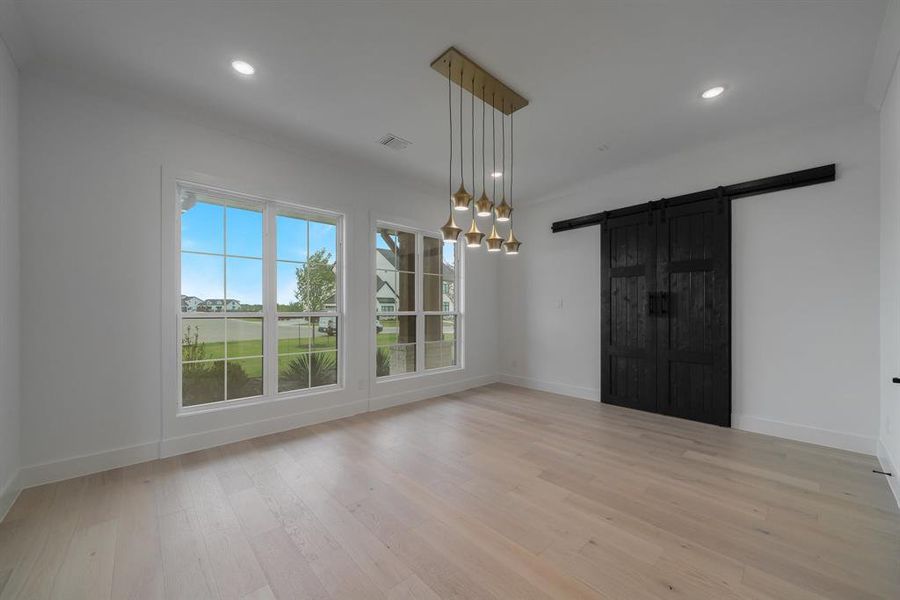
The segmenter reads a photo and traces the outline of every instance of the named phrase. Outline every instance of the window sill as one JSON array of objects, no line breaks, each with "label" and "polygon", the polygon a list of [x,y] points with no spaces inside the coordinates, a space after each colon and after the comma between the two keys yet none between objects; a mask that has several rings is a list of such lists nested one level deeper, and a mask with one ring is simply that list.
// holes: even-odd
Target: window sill
[{"label": "window sill", "polygon": [[323,386],[308,389],[277,393],[272,395],[258,396],[233,400],[228,400],[212,403],[187,407],[180,406],[177,411],[176,417],[188,417],[216,412],[277,402],[289,401],[297,399],[311,397],[343,391],[345,387],[341,384]]},{"label": "window sill", "polygon": [[460,365],[454,366],[427,370],[420,372],[400,374],[380,377],[376,377],[375,382],[376,385],[417,379],[430,376],[461,371],[465,368]]}]

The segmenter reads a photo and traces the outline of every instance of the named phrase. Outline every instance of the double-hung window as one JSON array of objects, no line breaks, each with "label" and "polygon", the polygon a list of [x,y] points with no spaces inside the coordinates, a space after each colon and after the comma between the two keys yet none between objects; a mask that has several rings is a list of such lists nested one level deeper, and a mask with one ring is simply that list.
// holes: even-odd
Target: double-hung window
[{"label": "double-hung window", "polygon": [[336,215],[180,183],[180,305],[178,328],[180,341],[179,370],[182,407],[275,396],[338,385],[341,312],[341,217]]},{"label": "double-hung window", "polygon": [[376,341],[375,368],[377,378],[455,367],[459,365],[459,334],[461,319],[458,302],[459,276],[459,259],[457,245],[443,243],[441,237],[418,231],[379,223],[375,232],[375,300],[376,311],[375,334]]},{"label": "double-hung window", "polygon": [[282,209],[276,217],[276,262],[278,333],[278,392],[285,392],[338,384],[338,332],[342,325],[339,312],[338,275],[339,271],[337,221],[306,215],[301,212],[286,212]]}]

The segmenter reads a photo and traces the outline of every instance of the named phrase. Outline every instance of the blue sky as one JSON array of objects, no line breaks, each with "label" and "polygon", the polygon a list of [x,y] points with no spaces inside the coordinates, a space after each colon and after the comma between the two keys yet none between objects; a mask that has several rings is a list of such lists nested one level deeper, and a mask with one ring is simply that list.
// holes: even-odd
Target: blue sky
[{"label": "blue sky", "polygon": [[[202,299],[221,298],[226,295],[247,304],[262,304],[263,214],[258,211],[199,202],[182,214],[182,294],[196,296]],[[278,215],[276,219],[276,249],[278,262],[278,303],[292,303],[296,282],[295,271],[309,255],[323,248],[335,258],[336,253],[336,225]],[[225,291],[226,272],[228,289]]]},{"label": "blue sky", "polygon": [[[182,215],[182,294],[207,299],[228,297],[249,304],[262,304],[263,255],[263,216],[262,211],[198,202]],[[306,220],[279,214],[276,218],[276,300],[278,304],[290,304],[295,301],[296,269],[302,267],[308,256],[322,249],[331,254],[333,260],[336,255],[336,225]],[[454,258],[454,245],[443,244],[442,253],[444,262],[452,265]],[[376,238],[376,248],[388,248],[385,242],[379,234]]]}]

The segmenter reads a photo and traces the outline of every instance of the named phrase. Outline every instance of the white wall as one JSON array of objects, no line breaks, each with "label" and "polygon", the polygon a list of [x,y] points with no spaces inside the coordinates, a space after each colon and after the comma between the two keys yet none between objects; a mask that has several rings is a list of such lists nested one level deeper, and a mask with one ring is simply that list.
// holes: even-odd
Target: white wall
[{"label": "white wall", "polygon": [[524,244],[515,268],[501,274],[501,287],[508,302],[501,312],[501,336],[505,350],[500,368],[508,381],[596,399],[599,394],[599,227],[551,235],[550,224],[556,220],[829,163],[838,162],[837,182],[734,201],[733,205],[733,418],[734,426],[872,453],[878,428],[878,117],[871,108],[853,111],[812,117],[807,121],[786,123],[739,138],[714,143],[597,178],[519,211],[517,229]]},{"label": "white wall", "polygon": [[[39,74],[22,79],[22,270],[24,338],[23,342],[22,479],[27,484],[154,457],[162,434],[164,455],[348,414],[492,380],[497,370],[496,259],[477,252],[466,261],[466,370],[455,373],[369,386],[371,218],[401,218],[424,227],[437,228],[446,218],[445,190],[420,189],[400,182],[383,172],[298,145],[293,152],[267,146],[119,99]],[[161,403],[172,403],[171,389],[161,387],[161,285],[161,179],[188,171],[248,193],[290,200],[346,213],[348,297],[346,339],[348,354],[346,390],[177,419],[161,412]]]},{"label": "white wall", "polygon": [[19,210],[18,71],[1,39],[0,42],[0,520],[11,504],[17,490],[15,479],[19,469],[20,391],[19,345],[20,341],[19,310]]},{"label": "white wall", "polygon": [[886,470],[892,471],[895,476],[889,480],[900,505],[900,471],[900,386],[891,382],[893,377],[900,377],[900,63],[898,63],[882,107],[881,118],[881,357],[880,385],[881,395],[881,419],[879,453]]},{"label": "white wall", "polygon": [[[312,148],[277,149],[121,98],[113,92],[33,73],[22,80],[21,107],[22,196],[21,235],[22,338],[21,479],[25,485],[157,456],[196,448],[490,381],[499,370],[513,382],[596,399],[599,387],[599,230],[590,228],[551,236],[549,224],[558,219],[831,162],[839,163],[838,182],[736,201],[734,208],[734,417],[736,426],[872,453],[878,432],[878,116],[863,109],[816,117],[701,147],[586,182],[517,212],[517,231],[526,243],[518,258],[471,253],[466,266],[466,371],[385,385],[368,381],[370,226],[372,217],[403,218],[427,228],[444,222],[444,192],[398,182],[384,172]],[[161,332],[161,184],[166,176],[189,171],[247,192],[338,210],[348,215],[348,374],[345,391],[173,420],[161,408],[173,398],[161,382],[163,338]],[[500,259],[509,266],[495,283]]]}]

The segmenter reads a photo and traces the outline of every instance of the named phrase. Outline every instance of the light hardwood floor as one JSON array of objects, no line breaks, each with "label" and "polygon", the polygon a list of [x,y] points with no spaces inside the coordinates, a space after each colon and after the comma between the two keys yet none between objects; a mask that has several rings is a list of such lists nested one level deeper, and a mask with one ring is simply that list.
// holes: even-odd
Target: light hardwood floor
[{"label": "light hardwood floor", "polygon": [[0,595],[1,599],[206,598],[263,599],[549,598],[724,599],[900,598],[900,515],[883,477],[871,473],[877,462],[872,457],[632,411],[498,384],[407,406],[26,490],[0,526]]}]

